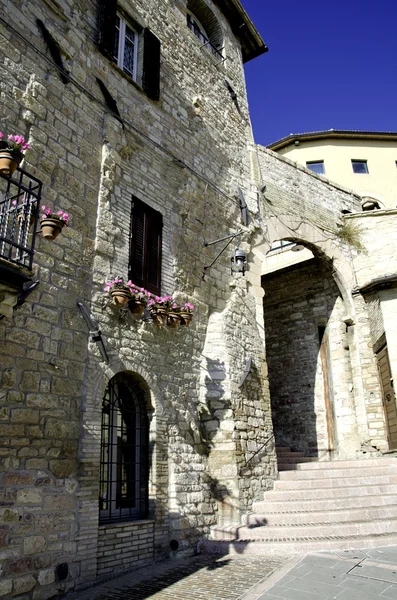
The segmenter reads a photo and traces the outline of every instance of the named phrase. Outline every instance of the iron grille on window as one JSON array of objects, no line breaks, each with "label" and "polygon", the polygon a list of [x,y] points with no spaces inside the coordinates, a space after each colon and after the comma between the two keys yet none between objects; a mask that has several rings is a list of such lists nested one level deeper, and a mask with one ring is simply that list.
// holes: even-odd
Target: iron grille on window
[{"label": "iron grille on window", "polygon": [[0,258],[17,265],[28,269],[32,269],[36,229],[41,196],[42,182],[22,169],[18,169],[11,178],[0,174]]},{"label": "iron grille on window", "polygon": [[99,498],[100,518],[101,522],[138,519],[147,517],[148,479],[148,421],[143,390],[139,386],[131,377],[125,374],[117,374],[109,383],[103,400],[101,438],[100,493]]}]

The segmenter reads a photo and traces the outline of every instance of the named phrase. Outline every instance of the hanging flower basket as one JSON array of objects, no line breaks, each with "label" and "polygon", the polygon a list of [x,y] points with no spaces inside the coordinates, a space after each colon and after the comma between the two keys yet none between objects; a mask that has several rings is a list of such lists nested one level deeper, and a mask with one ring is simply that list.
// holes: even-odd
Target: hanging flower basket
[{"label": "hanging flower basket", "polygon": [[127,308],[131,295],[130,291],[127,285],[123,287],[117,288],[110,290],[110,294],[112,298],[113,304],[120,308]]},{"label": "hanging flower basket", "polygon": [[3,140],[4,134],[0,131],[0,173],[8,177],[11,177],[24,157],[23,152],[29,149],[30,147],[22,136],[14,135],[9,135],[7,141]]},{"label": "hanging flower basket", "polygon": [[52,209],[42,206],[41,208],[43,212],[40,222],[41,228],[41,232],[44,238],[50,241],[54,240],[59,234],[62,230],[64,226],[68,226],[69,215],[61,210],[57,212],[53,212]]},{"label": "hanging flower basket", "polygon": [[140,318],[143,314],[146,307],[146,303],[142,301],[135,299],[130,299],[128,303],[128,307],[130,310],[132,315],[137,318]]},{"label": "hanging flower basket", "polygon": [[148,307],[153,321],[155,325],[160,326],[166,326],[167,322],[168,311],[166,307],[164,306],[154,304],[150,306],[150,302]]},{"label": "hanging flower basket", "polygon": [[167,319],[167,326],[171,328],[175,328],[179,326],[181,322],[181,317],[180,313],[175,310],[170,310],[172,311],[168,312]]},{"label": "hanging flower basket", "polygon": [[179,312],[181,319],[181,326],[186,326],[187,328],[190,324],[192,320],[193,316],[192,312],[194,309],[194,305],[190,303],[187,303],[181,307]]}]

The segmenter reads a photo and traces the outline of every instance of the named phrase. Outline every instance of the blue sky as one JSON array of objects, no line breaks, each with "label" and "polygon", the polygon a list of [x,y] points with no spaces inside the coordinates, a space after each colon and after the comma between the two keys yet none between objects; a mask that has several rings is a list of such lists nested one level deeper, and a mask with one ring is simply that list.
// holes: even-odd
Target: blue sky
[{"label": "blue sky", "polygon": [[266,145],[291,133],[328,129],[353,129],[387,131],[397,131],[397,0],[332,0],[326,3],[294,0],[241,0],[245,9],[269,48],[269,52],[247,63],[246,74],[249,104],[256,142]]}]

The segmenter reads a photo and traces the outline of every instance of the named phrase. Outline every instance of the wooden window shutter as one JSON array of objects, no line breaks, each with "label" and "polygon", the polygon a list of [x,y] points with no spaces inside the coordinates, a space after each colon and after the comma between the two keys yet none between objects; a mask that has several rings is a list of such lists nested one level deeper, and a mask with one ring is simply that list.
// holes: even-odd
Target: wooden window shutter
[{"label": "wooden window shutter", "polygon": [[162,250],[162,215],[133,196],[132,202],[130,250],[129,279],[138,286],[145,288],[152,293],[160,296],[161,290],[161,272]]},{"label": "wooden window shutter", "polygon": [[146,94],[153,100],[159,100],[160,94],[160,54],[161,46],[160,41],[149,29],[145,28],[143,34],[143,41],[144,45],[143,56],[143,73],[142,86]]},{"label": "wooden window shutter", "polygon": [[100,32],[99,35],[99,47],[102,53],[105,54],[108,58],[113,59],[114,51],[115,36],[117,12],[117,0],[100,0],[99,5]]}]

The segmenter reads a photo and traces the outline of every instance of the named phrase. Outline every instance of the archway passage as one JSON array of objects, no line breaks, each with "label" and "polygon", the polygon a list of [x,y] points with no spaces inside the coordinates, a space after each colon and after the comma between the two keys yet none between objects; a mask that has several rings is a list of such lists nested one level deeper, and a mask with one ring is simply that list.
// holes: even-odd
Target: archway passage
[{"label": "archway passage", "polygon": [[277,447],[288,447],[295,451],[322,458],[330,457],[337,448],[337,406],[346,392],[346,388],[351,377],[349,359],[344,350],[345,325],[343,321],[344,307],[340,292],[332,275],[332,265],[318,256],[268,273],[262,277],[262,285],[265,291],[264,310],[266,346],[273,424]]}]

